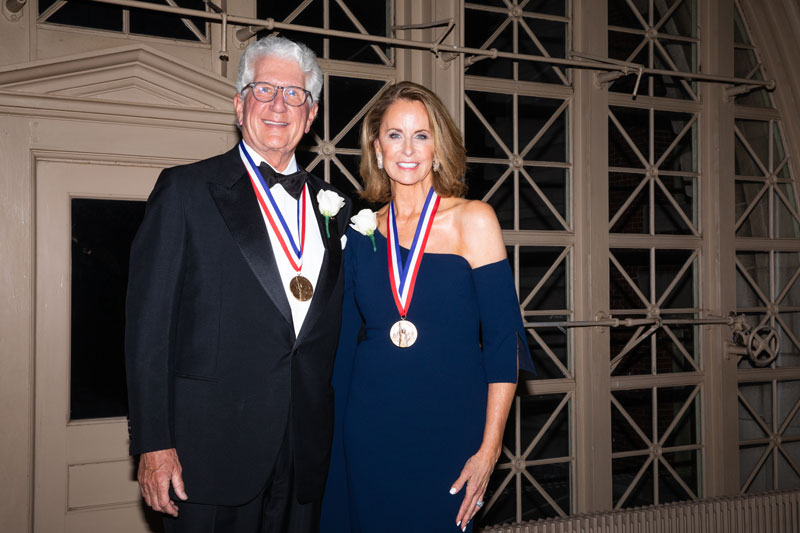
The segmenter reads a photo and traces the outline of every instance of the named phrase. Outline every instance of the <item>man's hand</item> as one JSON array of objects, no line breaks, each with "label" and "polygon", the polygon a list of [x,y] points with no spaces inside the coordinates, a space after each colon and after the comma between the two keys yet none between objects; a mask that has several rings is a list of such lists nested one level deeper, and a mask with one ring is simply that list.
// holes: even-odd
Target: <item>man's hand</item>
[{"label": "man's hand", "polygon": [[147,505],[156,511],[162,512],[177,517],[178,509],[174,502],[169,498],[169,488],[171,483],[175,493],[182,501],[188,498],[185,492],[182,476],[182,470],[175,448],[141,453],[138,474],[138,480],[142,495]]}]

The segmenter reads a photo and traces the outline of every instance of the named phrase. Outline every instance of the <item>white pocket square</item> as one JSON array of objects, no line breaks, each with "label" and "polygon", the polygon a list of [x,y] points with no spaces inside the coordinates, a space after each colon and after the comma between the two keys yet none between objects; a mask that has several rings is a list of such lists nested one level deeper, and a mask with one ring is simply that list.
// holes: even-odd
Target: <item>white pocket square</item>
[{"label": "white pocket square", "polygon": [[347,240],[347,236],[342,234],[341,241],[342,250],[344,250],[346,246]]}]

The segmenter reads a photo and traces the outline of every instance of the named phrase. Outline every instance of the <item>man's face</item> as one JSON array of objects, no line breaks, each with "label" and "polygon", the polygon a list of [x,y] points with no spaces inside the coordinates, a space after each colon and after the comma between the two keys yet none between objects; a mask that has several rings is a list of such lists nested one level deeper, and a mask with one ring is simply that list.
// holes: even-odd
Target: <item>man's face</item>
[{"label": "man's face", "polygon": [[[234,98],[234,105],[244,141],[255,150],[279,171],[284,170],[302,137],[308,132],[317,112],[318,107],[317,103],[311,104],[311,96],[302,106],[296,107],[287,105],[284,100],[282,90],[278,90],[276,97],[270,102],[260,102],[254,98],[252,91],[249,87],[243,94],[237,94]],[[275,57],[265,56],[256,61],[253,82],[268,82],[274,85],[283,87],[294,86],[305,88],[305,81],[303,73],[296,62]]]}]

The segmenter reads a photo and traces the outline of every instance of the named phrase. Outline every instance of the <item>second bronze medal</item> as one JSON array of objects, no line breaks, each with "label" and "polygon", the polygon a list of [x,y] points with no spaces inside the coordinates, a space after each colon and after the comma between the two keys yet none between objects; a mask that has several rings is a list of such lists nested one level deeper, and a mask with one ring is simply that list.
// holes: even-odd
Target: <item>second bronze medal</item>
[{"label": "second bronze medal", "polygon": [[313,286],[309,280],[303,276],[298,275],[290,280],[289,287],[291,293],[297,300],[305,302],[311,299],[314,291]]}]

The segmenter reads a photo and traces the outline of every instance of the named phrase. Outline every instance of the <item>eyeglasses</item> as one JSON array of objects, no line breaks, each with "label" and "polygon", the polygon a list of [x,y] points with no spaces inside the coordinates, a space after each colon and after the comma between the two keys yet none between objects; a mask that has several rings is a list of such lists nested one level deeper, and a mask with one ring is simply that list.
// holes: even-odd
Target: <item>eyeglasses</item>
[{"label": "eyeglasses", "polygon": [[298,107],[306,103],[309,96],[311,96],[311,92],[300,87],[294,86],[277,86],[267,82],[253,82],[244,86],[242,92],[246,91],[247,88],[251,88],[254,98],[259,101],[265,103],[273,101],[277,94],[279,89],[282,90],[284,102],[288,105]]}]

